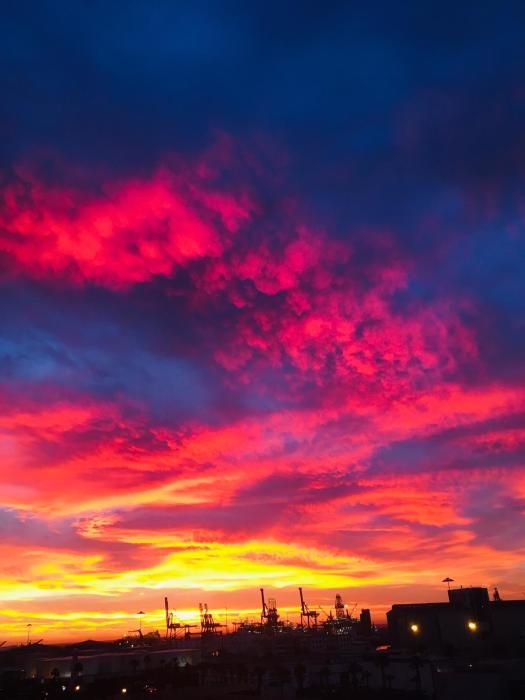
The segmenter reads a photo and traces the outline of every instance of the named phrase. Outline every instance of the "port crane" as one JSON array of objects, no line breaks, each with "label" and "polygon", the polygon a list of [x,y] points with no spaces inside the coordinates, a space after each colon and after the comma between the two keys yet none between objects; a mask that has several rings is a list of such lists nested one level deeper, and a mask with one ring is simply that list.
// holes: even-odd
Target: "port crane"
[{"label": "port crane", "polygon": [[175,639],[177,635],[177,631],[183,629],[185,638],[191,635],[190,628],[198,626],[193,624],[174,622],[174,613],[170,612],[168,599],[166,596],[164,599],[166,628],[166,639]]},{"label": "port crane", "polygon": [[222,627],[223,625],[214,621],[213,614],[209,612],[207,603],[199,603],[199,609],[201,621],[201,634],[218,634],[218,628]]},{"label": "port crane", "polygon": [[300,600],[301,604],[301,612],[300,616],[301,622],[301,627],[305,628],[304,627],[304,621],[306,618],[306,623],[308,628],[312,627],[315,629],[317,626],[317,619],[319,615],[319,612],[315,610],[310,610],[307,604],[304,599],[302,587],[299,587]]},{"label": "port crane", "polygon": [[279,623],[279,615],[277,610],[276,601],[273,597],[268,599],[268,605],[266,602],[263,588],[260,588],[261,598],[261,625],[265,625],[269,628],[276,628]]}]

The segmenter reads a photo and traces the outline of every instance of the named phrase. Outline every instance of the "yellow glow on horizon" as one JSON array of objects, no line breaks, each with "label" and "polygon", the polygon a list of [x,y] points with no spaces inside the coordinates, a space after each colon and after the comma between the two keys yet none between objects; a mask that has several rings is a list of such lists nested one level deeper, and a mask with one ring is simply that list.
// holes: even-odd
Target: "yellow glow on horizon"
[{"label": "yellow glow on horizon", "polygon": [[[150,535],[146,536],[135,534],[120,540],[129,543],[147,543],[159,549],[170,547],[171,551],[164,556],[159,563],[147,568],[109,572],[102,556],[56,555],[51,562],[42,551],[35,550],[27,558],[28,572],[15,586],[12,579],[0,579],[0,599],[7,601],[28,600],[52,596],[59,598],[71,595],[115,596],[134,589],[164,590],[201,588],[211,591],[230,591],[263,585],[280,588],[301,584],[309,587],[322,588],[374,585],[392,582],[392,574],[384,567],[375,567],[373,563],[352,557],[346,557],[310,548],[301,553],[299,544],[278,542],[271,540],[255,540],[239,543],[176,541]],[[370,570],[370,575],[354,577],[353,571],[360,571],[364,566]]]}]

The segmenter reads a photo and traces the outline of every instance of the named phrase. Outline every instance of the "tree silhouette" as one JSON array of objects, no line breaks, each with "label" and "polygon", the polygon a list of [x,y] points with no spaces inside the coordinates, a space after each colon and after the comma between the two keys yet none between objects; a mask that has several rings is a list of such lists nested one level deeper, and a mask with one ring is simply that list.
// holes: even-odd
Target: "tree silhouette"
[{"label": "tree silhouette", "polygon": [[362,667],[356,660],[352,660],[349,665],[348,669],[351,676],[352,682],[352,686],[355,690],[358,686],[358,674],[361,673],[362,675]]},{"label": "tree silhouette", "polygon": [[261,665],[257,665],[254,670],[256,678],[257,684],[256,688],[257,692],[257,694],[260,694],[262,686],[263,678],[265,674],[265,670]]},{"label": "tree silhouette", "polygon": [[81,662],[77,661],[73,666],[73,676],[75,677],[80,675],[83,671],[83,665]]},{"label": "tree silhouette", "polygon": [[413,669],[414,667],[415,673],[414,680],[415,686],[417,691],[420,691],[422,686],[421,673],[421,668],[423,664],[420,655],[415,655],[411,660],[411,665]]},{"label": "tree silhouette", "polygon": [[302,691],[304,687],[304,683],[306,672],[306,668],[302,663],[298,663],[294,668],[294,675],[299,691]]},{"label": "tree silhouette", "polygon": [[321,687],[326,687],[329,685],[329,681],[330,671],[328,667],[329,666],[323,665],[325,666],[322,666],[319,672],[320,682]]},{"label": "tree silhouette", "polygon": [[377,654],[373,662],[380,668],[381,676],[382,688],[386,690],[387,686],[386,669],[390,662],[390,660],[387,654],[381,652]]}]

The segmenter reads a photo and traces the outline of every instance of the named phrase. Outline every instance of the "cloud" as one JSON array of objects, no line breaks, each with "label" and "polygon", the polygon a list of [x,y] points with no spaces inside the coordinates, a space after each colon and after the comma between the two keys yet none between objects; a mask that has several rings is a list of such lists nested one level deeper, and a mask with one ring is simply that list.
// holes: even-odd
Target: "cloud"
[{"label": "cloud", "polygon": [[243,196],[238,202],[228,194],[206,190],[197,183],[192,184],[161,169],[147,181],[131,179],[121,183],[101,183],[101,194],[92,196],[73,188],[49,187],[25,171],[18,173],[15,181],[7,185],[2,192],[2,248],[17,267],[38,278],[63,278],[77,284],[94,283],[117,289],[152,279],[155,275],[166,275],[193,260],[219,255],[228,243],[228,238],[250,215],[251,204]]}]

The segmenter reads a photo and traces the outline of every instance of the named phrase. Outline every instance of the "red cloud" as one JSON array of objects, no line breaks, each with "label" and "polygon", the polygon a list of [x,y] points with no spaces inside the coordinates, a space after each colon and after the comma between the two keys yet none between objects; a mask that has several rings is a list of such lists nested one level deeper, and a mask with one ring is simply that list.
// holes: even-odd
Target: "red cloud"
[{"label": "red cloud", "polygon": [[[458,316],[459,303],[415,304],[403,313],[395,310],[394,299],[408,284],[412,264],[397,248],[388,233],[370,233],[368,245],[375,251],[368,262],[357,262],[349,245],[306,227],[289,207],[282,207],[279,221],[270,229],[261,210],[240,186],[236,194],[217,187],[219,174],[214,165],[217,161],[224,170],[224,158],[232,160],[231,145],[220,146],[207,165],[205,159],[192,169],[178,163],[160,169],[149,179],[130,178],[114,183],[102,182],[95,195],[82,189],[49,186],[24,170],[16,182],[4,187],[0,242],[15,270],[27,275],[79,284],[88,282],[119,290],[161,276],[170,277],[179,267],[187,267],[195,289],[186,293],[185,303],[223,301],[236,312],[230,322],[230,333],[215,351],[216,362],[247,380],[252,364],[274,367],[292,366],[310,382],[326,384],[325,374],[374,400],[389,399],[423,387],[430,379],[454,372],[459,363],[476,361],[477,350],[474,338]],[[239,235],[240,226],[250,223],[249,235]]]},{"label": "red cloud", "polygon": [[[476,510],[476,502],[489,492],[496,516],[511,503],[518,509],[524,497],[523,472],[518,466],[523,445],[523,427],[478,430],[484,421],[516,415],[523,408],[523,389],[497,385],[470,390],[461,380],[461,365],[478,363],[477,341],[461,315],[471,304],[465,299],[416,300],[405,306],[396,303],[410,283],[414,262],[397,249],[387,233],[374,234],[367,243],[373,254],[365,261],[357,247],[304,225],[298,212],[284,206],[271,226],[262,210],[240,187],[237,194],[218,186],[217,171],[205,161],[193,170],[175,167],[160,169],[151,177],[102,183],[96,193],[73,187],[50,186],[26,173],[4,188],[0,228],[0,243],[15,273],[70,285],[97,284],[116,291],[185,269],[185,288],[175,289],[182,322],[199,303],[202,342],[195,367],[208,361],[221,395],[224,384],[234,391],[243,410],[208,425],[203,412],[163,423],[147,405],[125,396],[126,384],[106,400],[60,388],[33,377],[9,380],[10,394],[0,405],[0,483],[5,506],[24,512],[33,511],[50,525],[67,522],[74,532],[72,547],[89,539],[89,553],[99,550],[110,579],[107,591],[133,590],[153,580],[171,588],[175,571],[191,579],[196,559],[180,552],[185,547],[199,551],[199,585],[205,585],[217,570],[232,578],[250,557],[257,566],[250,584],[294,561],[296,549],[315,553],[297,576],[311,575],[320,587],[334,585],[331,571],[345,578],[366,570],[381,584],[417,579],[426,567],[428,580],[442,580],[434,566],[471,574],[464,557],[473,552],[479,574],[518,566],[518,545],[509,565],[508,553],[480,539],[490,526]],[[145,571],[124,571],[117,558],[106,559],[122,545],[140,546]],[[43,588],[81,561],[57,560],[57,570],[34,572]],[[456,460],[459,449],[491,460]],[[438,432],[460,427],[465,429],[446,440]],[[503,483],[496,497],[491,490],[497,479]],[[320,560],[327,573],[315,579]],[[155,350],[148,346],[149,362],[155,362]]]},{"label": "red cloud", "polygon": [[16,271],[39,278],[65,279],[76,284],[89,282],[117,289],[147,281],[158,275],[171,275],[178,267],[203,258],[219,256],[230,243],[231,237],[250,216],[254,205],[245,193],[238,196],[212,189],[207,181],[193,177],[193,182],[166,169],[159,169],[149,180],[129,178],[119,182],[102,182],[96,194],[71,187],[51,186],[25,172],[1,191],[0,249],[9,255]]},{"label": "red cloud", "polygon": [[[354,264],[349,246],[329,239],[326,235],[299,228],[281,236],[282,249],[272,250],[266,241],[245,251],[230,250],[222,260],[209,262],[205,273],[195,278],[195,283],[209,294],[225,294],[231,304],[238,310],[235,328],[228,343],[216,350],[215,357],[221,365],[247,379],[251,376],[250,366],[294,367],[303,378],[322,387],[335,381],[351,387],[352,392],[377,400],[405,397],[444,376],[453,373],[462,362],[476,362],[478,353],[474,336],[460,318],[461,307],[469,308],[465,300],[452,302],[445,299],[429,304],[412,304],[410,309],[396,310],[394,297],[406,288],[410,277],[410,263],[395,255],[382,263],[375,262],[363,271]],[[366,277],[365,285],[359,275]]]}]

